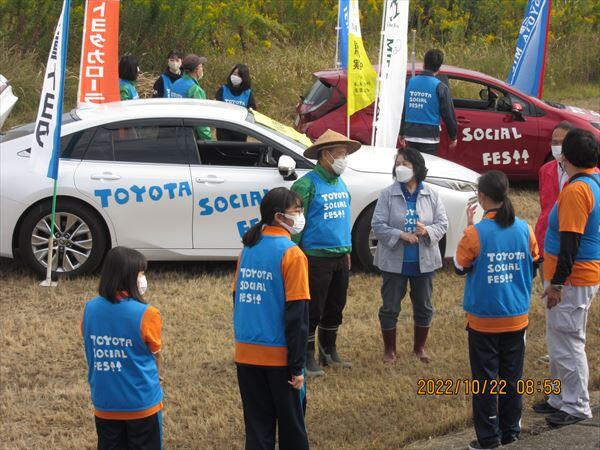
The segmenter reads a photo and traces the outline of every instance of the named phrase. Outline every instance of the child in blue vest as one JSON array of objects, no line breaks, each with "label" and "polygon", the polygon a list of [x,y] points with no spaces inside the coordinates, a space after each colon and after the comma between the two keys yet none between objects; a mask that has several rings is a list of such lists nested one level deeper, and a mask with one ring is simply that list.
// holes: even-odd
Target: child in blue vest
[{"label": "child in blue vest", "polygon": [[173,89],[173,84],[182,77],[181,65],[184,54],[176,50],[171,50],[167,56],[167,66],[164,71],[155,82],[153,86],[153,98],[171,98],[171,93]]},{"label": "child in blue vest", "polygon": [[239,387],[243,406],[246,435],[246,449],[275,449],[275,431],[278,429],[279,449],[308,450],[308,442],[304,419],[304,367],[308,333],[308,303],[310,296],[308,281],[308,262],[306,256],[291,240],[291,235],[303,231],[304,221],[301,199],[297,194],[283,187],[269,191],[260,204],[261,220],[243,236],[244,247],[239,258],[234,283],[234,305],[233,320],[235,339],[235,357]]},{"label": "child in blue vest", "polygon": [[[455,263],[457,273],[467,276],[464,292],[464,308],[467,314],[468,343],[473,386],[473,418],[477,439],[470,443],[469,449],[487,449],[509,444],[518,440],[521,429],[522,397],[516,390],[518,380],[522,379],[525,348],[525,338],[533,279],[541,259],[533,230],[526,222],[516,217],[508,193],[508,181],[504,172],[490,171],[480,177],[478,183],[478,200],[485,212],[483,219],[477,224],[472,223],[475,210],[474,204],[467,210],[468,226],[456,250]],[[494,382],[498,388],[493,390]]]},{"label": "child in blue vest", "polygon": [[158,370],[160,358],[162,325],[159,311],[145,302],[143,296],[148,285],[144,273],[147,263],[143,255],[137,251],[124,247],[115,247],[107,253],[103,267],[99,288],[99,296],[87,302],[83,313],[82,328],[92,401],[95,408],[95,419],[98,438],[98,449],[124,449],[139,448],[161,450],[163,396]]},{"label": "child in blue vest", "polygon": [[[244,64],[236,64],[230,72],[225,84],[221,85],[215,95],[215,100],[221,101],[249,108],[256,109],[256,105],[251,86],[251,79],[248,67]],[[247,135],[224,129],[217,129],[217,139],[220,141],[227,141],[246,142]]]}]

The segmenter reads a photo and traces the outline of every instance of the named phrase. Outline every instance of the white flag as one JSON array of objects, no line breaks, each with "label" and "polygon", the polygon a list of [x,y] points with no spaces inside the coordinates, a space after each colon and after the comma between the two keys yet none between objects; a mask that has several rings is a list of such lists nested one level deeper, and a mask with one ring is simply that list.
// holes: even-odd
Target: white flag
[{"label": "white flag", "polygon": [[407,50],[409,6],[409,0],[385,0],[383,37],[381,42],[382,46],[381,58],[379,62],[380,76],[377,104],[373,125],[375,132],[374,146],[396,148],[404,103],[407,63]]},{"label": "white flag", "polygon": [[56,29],[52,43],[44,77],[42,92],[35,125],[31,150],[30,166],[37,173],[56,180],[58,173],[58,163],[60,152],[60,135],[61,129],[64,80],[68,34],[69,12],[70,0],[64,0],[62,11]]}]

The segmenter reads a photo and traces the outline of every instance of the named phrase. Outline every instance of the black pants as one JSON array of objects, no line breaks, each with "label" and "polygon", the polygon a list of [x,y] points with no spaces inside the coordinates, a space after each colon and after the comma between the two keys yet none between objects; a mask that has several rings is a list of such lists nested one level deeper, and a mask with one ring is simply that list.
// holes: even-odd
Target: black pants
[{"label": "black pants", "polygon": [[160,450],[162,447],[162,412],[159,412],[143,419],[127,420],[112,420],[95,417],[96,428],[98,437],[98,450]]},{"label": "black pants", "polygon": [[421,153],[425,153],[433,155],[435,155],[437,151],[438,143],[426,143],[412,142],[407,140],[406,145],[407,143],[407,146],[415,149],[421,152]]},{"label": "black pants", "polygon": [[410,297],[413,308],[413,319],[415,325],[423,327],[430,327],[434,311],[431,300],[432,296],[434,273],[416,276],[406,276],[401,274],[382,271],[382,275],[383,281],[381,291],[383,303],[379,310],[380,325],[382,330],[390,330],[396,328],[397,322],[401,309],[401,304],[407,292],[407,285],[410,284]]},{"label": "black pants", "polygon": [[291,379],[289,368],[279,368],[237,365],[238,382],[243,405],[246,437],[245,450],[270,450],[275,448],[275,434],[278,430],[279,450],[305,450],[309,448],[300,391],[287,384]]},{"label": "black pants", "polygon": [[[478,379],[480,388],[483,388],[484,381],[488,381],[486,392],[473,396],[473,415],[475,430],[479,443],[484,446],[491,445],[497,442],[510,440],[512,436],[518,436],[521,430],[520,423],[522,408],[522,396],[516,393],[517,380],[522,378],[525,347],[525,330],[503,333],[482,333],[469,329],[468,339],[469,345],[469,355],[473,381]],[[496,387],[501,388],[506,380],[505,390],[497,395],[490,395],[490,380],[505,380]]]},{"label": "black pants", "polygon": [[343,311],[346,303],[349,280],[349,271],[347,255],[337,257],[324,257],[308,256],[309,268],[309,285],[311,297],[309,304],[309,335],[314,334],[316,329],[319,324],[325,327],[337,327],[342,323]]}]

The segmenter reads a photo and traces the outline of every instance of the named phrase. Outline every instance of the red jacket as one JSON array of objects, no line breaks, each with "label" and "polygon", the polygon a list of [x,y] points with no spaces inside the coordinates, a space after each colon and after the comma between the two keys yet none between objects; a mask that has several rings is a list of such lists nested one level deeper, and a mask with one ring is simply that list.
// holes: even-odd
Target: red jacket
[{"label": "red jacket", "polygon": [[544,242],[548,224],[549,215],[555,203],[562,188],[559,184],[558,173],[558,162],[554,159],[541,166],[538,173],[539,185],[539,192],[541,211],[535,227],[535,235],[538,243],[540,256],[543,256],[544,250]]},{"label": "red jacket", "polygon": [[540,255],[544,254],[544,240],[548,225],[549,214],[558,198],[560,191],[558,176],[558,163],[554,158],[540,167],[538,174],[539,184],[539,194],[541,211],[535,227],[535,235],[538,243]]}]

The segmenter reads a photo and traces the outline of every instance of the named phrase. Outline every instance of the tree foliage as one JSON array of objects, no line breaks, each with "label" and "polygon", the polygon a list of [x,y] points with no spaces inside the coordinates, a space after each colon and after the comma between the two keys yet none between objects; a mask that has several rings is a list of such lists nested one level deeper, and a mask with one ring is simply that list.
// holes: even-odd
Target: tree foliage
[{"label": "tree foliage", "polygon": [[[258,47],[268,48],[274,45],[290,45],[317,39],[334,39],[338,0],[121,0],[120,39],[121,51],[160,60],[172,48],[205,53],[239,54]],[[420,40],[437,42],[443,45],[449,43],[490,43],[496,41],[515,41],[528,0],[410,0],[410,27],[416,29]],[[39,49],[46,53],[62,2],[55,0],[0,0],[0,36],[4,45],[22,50]],[[575,34],[600,32],[600,3],[596,0],[552,0],[551,40],[559,40]],[[376,43],[380,26],[383,0],[360,0],[362,32]],[[72,0],[71,54],[78,55],[85,0]]]}]

